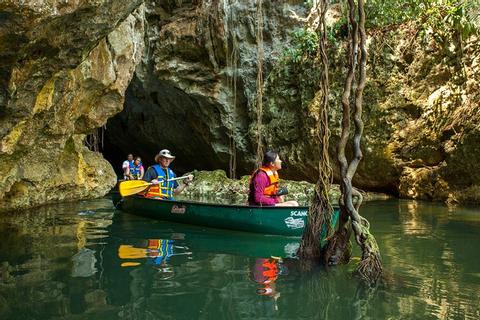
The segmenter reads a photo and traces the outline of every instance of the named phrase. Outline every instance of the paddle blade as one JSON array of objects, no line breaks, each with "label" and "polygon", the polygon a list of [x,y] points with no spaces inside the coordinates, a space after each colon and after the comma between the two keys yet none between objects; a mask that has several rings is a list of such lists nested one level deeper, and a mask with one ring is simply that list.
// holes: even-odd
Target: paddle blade
[{"label": "paddle blade", "polygon": [[142,180],[127,180],[129,181],[124,181],[120,182],[119,187],[119,191],[121,196],[123,197],[133,195],[143,191],[151,184],[147,182]]}]

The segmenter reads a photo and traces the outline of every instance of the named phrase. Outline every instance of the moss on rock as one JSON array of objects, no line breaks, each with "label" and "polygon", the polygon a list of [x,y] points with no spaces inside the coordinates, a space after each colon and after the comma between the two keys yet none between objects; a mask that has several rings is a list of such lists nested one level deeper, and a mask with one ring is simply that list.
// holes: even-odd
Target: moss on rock
[{"label": "moss on rock", "polygon": [[[191,172],[195,177],[194,182],[186,188],[181,197],[186,199],[211,201],[218,203],[225,203],[246,204],[248,196],[250,176],[244,176],[239,179],[229,179],[226,175],[225,171],[221,170],[213,171],[195,171]],[[314,188],[314,184],[304,181],[294,181],[281,179],[281,186],[287,187],[288,193],[285,200],[296,200],[302,205],[309,205],[313,196]],[[330,191],[330,197],[332,204],[337,204],[340,196],[339,185],[333,185]],[[388,195],[377,193],[364,193],[364,200],[370,200],[387,199]]]}]

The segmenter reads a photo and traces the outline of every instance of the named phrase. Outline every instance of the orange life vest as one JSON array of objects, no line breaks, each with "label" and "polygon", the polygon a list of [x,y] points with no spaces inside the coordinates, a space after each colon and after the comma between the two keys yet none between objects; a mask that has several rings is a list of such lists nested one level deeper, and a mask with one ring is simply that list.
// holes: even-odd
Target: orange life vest
[{"label": "orange life vest", "polygon": [[254,268],[254,281],[262,285],[256,290],[257,294],[267,296],[274,296],[276,293],[275,287],[275,283],[280,273],[280,269],[279,260],[272,258],[259,258],[256,260],[256,264]]},{"label": "orange life vest", "polygon": [[277,261],[273,259],[265,259],[264,263],[261,265],[265,268],[262,274],[267,278],[268,283],[272,282],[276,280],[279,272],[277,265]]},{"label": "orange life vest", "polygon": [[[260,167],[262,168],[257,169],[266,173],[269,179],[270,184],[269,186],[265,188],[264,193],[265,196],[272,196],[270,197],[276,196],[278,191],[279,177],[278,173],[273,171],[268,167]],[[258,171],[256,171],[252,176],[251,181],[254,177]]]}]

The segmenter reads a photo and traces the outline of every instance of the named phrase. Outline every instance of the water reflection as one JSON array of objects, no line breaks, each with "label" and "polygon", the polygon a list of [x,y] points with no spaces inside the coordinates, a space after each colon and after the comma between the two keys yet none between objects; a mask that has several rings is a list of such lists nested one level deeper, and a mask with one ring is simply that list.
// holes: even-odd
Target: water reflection
[{"label": "water reflection", "polygon": [[157,240],[163,240],[163,244],[167,241],[174,241],[175,247],[181,248],[195,254],[206,253],[220,253],[238,255],[250,257],[274,256],[283,257],[294,257],[299,245],[300,239],[295,237],[289,237],[266,235],[209,228],[153,220],[146,218],[139,217],[128,214],[121,213],[114,216],[112,225],[108,228],[111,238],[117,241],[123,240],[123,243],[118,243],[118,245],[129,245],[135,240],[137,244],[143,242],[142,248],[146,248],[145,242]]},{"label": "water reflection", "polygon": [[276,287],[276,281],[279,275],[287,275],[287,268],[283,264],[281,258],[273,257],[271,258],[256,258],[255,263],[252,268],[251,272],[253,280],[258,284],[256,292],[258,295],[271,297],[274,302],[274,309],[278,311],[277,299],[281,296]]},{"label": "water reflection", "polygon": [[328,273],[320,269],[308,274],[302,273],[293,257],[300,239],[268,236],[195,227],[146,219],[113,211],[108,199],[52,206],[15,214],[0,216],[0,319],[99,318],[103,319],[210,318],[248,319],[257,318],[306,319],[369,319],[401,318],[408,319],[480,319],[479,305],[480,273],[477,253],[480,242],[480,211],[476,208],[458,208],[454,210],[439,205],[408,201],[397,201],[366,203],[361,212],[368,218],[381,250],[384,262],[393,279],[390,287],[378,290],[363,287],[349,274],[354,265],[331,269]]},{"label": "water reflection", "polygon": [[137,246],[129,244],[121,244],[118,249],[118,257],[121,261],[120,267],[134,267],[139,266],[143,263],[147,265],[153,265],[161,275],[162,280],[173,278],[175,274],[173,265],[170,263],[170,259],[174,256],[185,255],[189,255],[191,254],[186,247],[175,245],[175,240],[171,239],[148,239],[143,241]]},{"label": "water reflection", "polygon": [[[110,202],[106,200],[71,203],[42,207],[22,212],[0,215],[0,319],[46,319],[101,310],[107,308],[106,293],[98,287],[97,278],[102,275],[102,244],[108,236],[105,232],[113,214]],[[88,210],[94,213],[87,216],[80,213]]]},{"label": "water reflection", "polygon": [[96,265],[95,251],[87,248],[83,248],[72,257],[73,264],[71,276],[74,277],[89,277],[93,275],[97,272]]},{"label": "water reflection", "polygon": [[[401,283],[398,292],[409,292],[408,296],[398,296],[398,304],[402,314],[412,314],[417,310],[421,309],[424,314],[442,319],[449,318],[477,318],[480,312],[478,307],[479,299],[475,298],[473,304],[465,300],[465,296],[469,294],[473,295],[480,287],[480,280],[468,281],[469,275],[480,270],[475,260],[477,247],[480,243],[480,210],[476,208],[458,208],[452,212],[452,207],[446,207],[440,204],[429,204],[413,201],[399,201],[382,204],[385,208],[395,214],[397,218],[388,220],[384,217],[379,219],[378,214],[383,210],[371,210],[367,216],[373,223],[372,230],[385,230],[380,234],[376,231],[377,236],[385,263]],[[385,232],[389,228],[381,227],[381,222],[389,222],[391,226],[391,232]],[[366,211],[376,204],[372,203],[367,205]]]},{"label": "water reflection", "polygon": [[144,247],[143,246],[139,248],[134,246],[130,245],[123,244],[119,246],[118,251],[118,257],[121,259],[129,260],[121,263],[121,267],[127,267],[136,266],[141,264],[141,262],[130,260],[147,259],[148,263],[158,265],[168,265],[170,259],[174,254],[174,240],[166,239],[149,239],[145,240]]},{"label": "water reflection", "polygon": [[[182,287],[177,283],[171,282],[167,284],[164,280],[175,278],[174,265],[171,261],[172,257],[184,255],[188,256],[193,254],[187,246],[176,245],[174,239],[146,239],[148,240],[138,241],[138,245],[126,244],[120,244],[118,248],[118,257],[121,261],[120,266],[125,268],[129,268],[143,266],[148,268],[152,267],[157,270],[154,279],[162,281],[162,284],[158,283],[153,289],[163,288],[161,295],[171,295],[165,291],[168,287],[175,288],[177,295],[179,287]],[[268,258],[254,258],[254,263],[250,269],[250,279],[254,281],[257,285],[255,291],[259,296],[263,296],[271,298],[273,302],[273,309],[278,310],[277,300],[280,296],[280,292],[276,289],[276,281],[279,276],[286,276],[288,273],[288,269],[284,264],[282,258],[278,257],[272,257]],[[224,261],[215,261],[215,258],[210,262],[217,272],[224,268]],[[143,272],[134,271],[130,271],[131,278],[141,281],[137,276]],[[176,237],[185,240],[186,234],[172,233]],[[286,247],[291,249],[291,242]]]}]

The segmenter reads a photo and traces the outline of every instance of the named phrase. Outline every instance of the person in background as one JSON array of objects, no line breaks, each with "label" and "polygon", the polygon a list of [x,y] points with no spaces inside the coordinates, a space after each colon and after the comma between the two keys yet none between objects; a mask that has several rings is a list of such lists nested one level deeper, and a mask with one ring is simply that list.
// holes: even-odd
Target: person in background
[{"label": "person in background", "polygon": [[123,172],[124,180],[128,180],[129,178],[129,174],[130,168],[133,164],[133,154],[128,154],[127,158],[128,159],[123,162],[122,167]]},{"label": "person in background", "polygon": [[137,156],[132,164],[130,165],[129,170],[129,175],[128,175],[130,180],[139,180],[143,179],[144,173],[144,168],[141,161],[141,158]]},{"label": "person in background", "polygon": [[155,157],[156,164],[148,168],[143,180],[153,183],[153,184],[146,193],[146,197],[172,199],[183,191],[188,184],[190,184],[193,179],[193,175],[190,175],[183,180],[183,184],[179,185],[177,181],[168,181],[176,177],[176,175],[169,167],[172,162],[175,158],[168,149],[162,149]]},{"label": "person in background", "polygon": [[274,151],[267,151],[264,155],[261,167],[253,173],[250,179],[249,192],[248,201],[250,205],[263,206],[298,206],[298,202],[294,200],[288,201],[284,201],[284,197],[280,195],[279,180],[278,170],[282,169],[282,161],[279,157],[278,153]]}]

